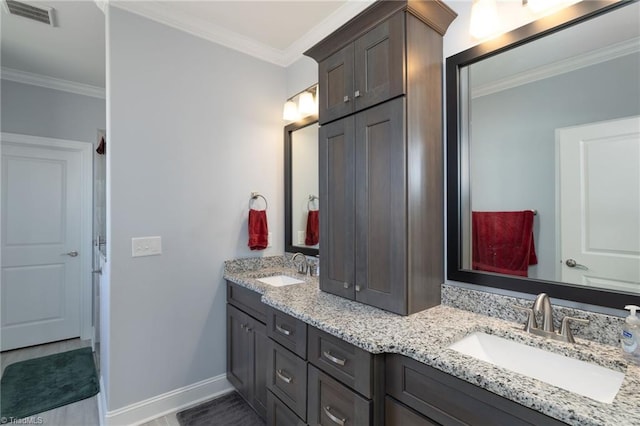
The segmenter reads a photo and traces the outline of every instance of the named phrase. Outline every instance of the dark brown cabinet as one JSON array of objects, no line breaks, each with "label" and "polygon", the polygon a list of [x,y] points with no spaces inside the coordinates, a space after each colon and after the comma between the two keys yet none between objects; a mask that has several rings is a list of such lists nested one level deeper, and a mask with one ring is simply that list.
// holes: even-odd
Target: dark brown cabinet
[{"label": "dark brown cabinet", "polygon": [[406,247],[407,233],[405,208],[407,195],[406,158],[404,124],[404,97],[390,101],[321,127],[320,132],[320,196],[324,201],[320,228],[322,241],[321,254],[326,265],[320,279],[322,290],[398,313],[407,312]]},{"label": "dark brown cabinet", "polygon": [[403,64],[404,48],[404,17],[402,13],[398,13],[380,24],[319,63],[319,122],[323,124],[349,114],[363,109],[404,93],[404,69]]},{"label": "dark brown cabinet", "polygon": [[[481,388],[412,359],[399,355],[387,355],[386,364],[386,390],[388,395],[394,398],[386,401],[386,418],[411,418],[415,421],[406,424],[427,425],[435,424],[450,425],[483,425],[487,424],[520,426],[531,425],[558,426],[566,424]],[[401,405],[397,400],[421,414],[417,417],[414,412]]]},{"label": "dark brown cabinet", "polygon": [[440,1],[379,1],[305,53],[319,62],[320,141],[321,257],[323,272],[320,276],[321,290],[404,315],[415,313],[440,303],[440,286],[444,280],[444,261],[442,89],[442,36],[456,15]]},{"label": "dark brown cabinet", "polygon": [[[266,325],[247,313],[237,308],[238,304],[237,297],[244,301],[252,300],[257,293],[228,282],[227,291],[228,302],[227,307],[227,378],[242,396],[256,411],[264,419],[266,415],[267,397],[267,378],[266,374],[267,366],[268,342]],[[261,302],[258,306],[255,301],[249,303],[254,312],[261,312],[263,319],[265,307]]]}]

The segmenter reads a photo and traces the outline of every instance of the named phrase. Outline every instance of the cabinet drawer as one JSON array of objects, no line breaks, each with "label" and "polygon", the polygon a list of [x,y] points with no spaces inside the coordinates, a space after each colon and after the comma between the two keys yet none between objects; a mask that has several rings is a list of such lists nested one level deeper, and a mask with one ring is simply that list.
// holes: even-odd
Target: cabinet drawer
[{"label": "cabinet drawer", "polygon": [[263,323],[266,323],[266,310],[267,306],[261,302],[261,294],[243,287],[227,280],[227,302],[246,312]]},{"label": "cabinet drawer", "polygon": [[302,321],[297,319],[274,308],[268,307],[267,312],[267,324],[268,336],[275,340],[283,346],[300,356],[301,358],[306,359],[307,351],[307,324]]},{"label": "cabinet drawer", "polygon": [[277,397],[269,391],[267,397],[267,426],[303,426],[306,424]]},{"label": "cabinet drawer", "polygon": [[400,403],[394,399],[386,395],[385,400],[385,425],[418,426],[439,426],[439,424],[431,421],[427,418],[422,416],[413,410]]},{"label": "cabinet drawer", "polygon": [[388,394],[438,423],[448,425],[475,425],[494,424],[515,426],[520,425],[547,425],[556,426],[565,424],[561,422],[476,386],[402,355],[387,355],[386,376],[386,389]]},{"label": "cabinet drawer", "polygon": [[350,425],[365,426],[371,424],[371,401],[367,400],[321,371],[309,364],[308,410],[309,424],[327,426],[343,426]]},{"label": "cabinet drawer", "polygon": [[271,392],[282,400],[290,409],[303,419],[306,419],[307,363],[296,355],[274,341],[269,339],[268,345],[269,345],[267,373],[268,388]]},{"label": "cabinet drawer", "polygon": [[308,334],[308,360],[322,370],[368,398],[372,398],[373,392],[373,363],[371,354],[340,339],[313,327],[309,327]]}]

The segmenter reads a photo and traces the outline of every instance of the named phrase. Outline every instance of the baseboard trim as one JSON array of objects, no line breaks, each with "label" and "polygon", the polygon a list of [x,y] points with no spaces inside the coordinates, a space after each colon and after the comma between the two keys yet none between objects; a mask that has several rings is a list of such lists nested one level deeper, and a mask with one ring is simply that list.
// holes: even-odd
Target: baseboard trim
[{"label": "baseboard trim", "polygon": [[101,426],[139,425],[150,421],[154,419],[213,398],[220,395],[230,392],[233,388],[226,378],[226,374],[222,374],[154,397],[127,406],[116,410],[104,412],[104,421]]}]

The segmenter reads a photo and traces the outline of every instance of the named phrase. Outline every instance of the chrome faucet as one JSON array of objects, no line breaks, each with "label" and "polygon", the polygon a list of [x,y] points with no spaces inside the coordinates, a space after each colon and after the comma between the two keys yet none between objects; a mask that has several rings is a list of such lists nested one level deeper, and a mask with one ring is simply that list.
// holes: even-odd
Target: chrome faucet
[{"label": "chrome faucet", "polygon": [[540,293],[536,298],[533,307],[533,311],[536,316],[542,315],[542,330],[549,332],[555,332],[554,328],[553,315],[553,311],[550,300],[549,296],[545,293]]},{"label": "chrome faucet", "polygon": [[[298,252],[293,255],[292,259],[292,263],[297,267],[297,273],[302,274],[306,275],[308,270],[308,263],[306,258],[304,254],[299,252]],[[300,263],[301,262],[296,263],[296,259],[298,256],[302,256],[302,262]]]},{"label": "chrome faucet", "polygon": [[[526,308],[516,305],[513,306],[514,308],[528,312],[528,318],[523,330],[527,332],[539,336],[570,343],[576,343],[569,325],[571,321],[587,324],[588,320],[566,316],[563,318],[559,332],[556,333],[553,320],[553,310],[549,296],[545,293],[541,293],[536,298],[532,308]],[[542,315],[542,327],[538,327],[536,315]]]}]

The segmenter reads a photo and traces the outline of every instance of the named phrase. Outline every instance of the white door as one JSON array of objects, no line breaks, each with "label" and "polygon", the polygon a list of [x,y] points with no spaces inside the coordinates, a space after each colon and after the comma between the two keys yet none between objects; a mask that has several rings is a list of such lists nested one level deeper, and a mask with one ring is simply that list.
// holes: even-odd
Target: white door
[{"label": "white door", "polygon": [[76,148],[18,141],[12,141],[3,134],[2,145],[2,175],[1,196],[2,208],[1,313],[1,349],[5,350],[81,336],[81,288],[84,258],[92,253],[84,253],[82,240],[83,164],[83,151]]},{"label": "white door", "polygon": [[556,130],[559,158],[559,178],[560,240],[562,281],[584,285],[638,293],[640,289],[640,116]]}]

